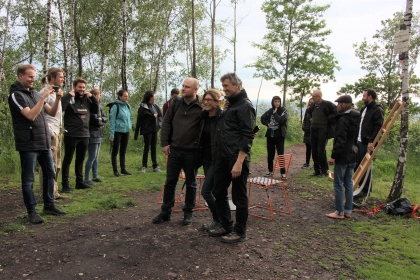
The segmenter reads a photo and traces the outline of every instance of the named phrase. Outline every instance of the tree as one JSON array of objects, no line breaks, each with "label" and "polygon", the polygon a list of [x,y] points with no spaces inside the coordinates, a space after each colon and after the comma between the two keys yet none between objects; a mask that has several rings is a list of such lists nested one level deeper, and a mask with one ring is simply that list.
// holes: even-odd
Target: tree
[{"label": "tree", "polygon": [[4,66],[4,62],[6,49],[8,36],[9,26],[9,19],[10,11],[12,4],[12,0],[9,0],[8,5],[6,10],[5,29],[3,37],[3,41],[2,48],[0,51],[1,52],[0,61],[0,81],[1,83],[5,81]]},{"label": "tree", "polygon": [[45,30],[46,34],[44,48],[44,56],[43,73],[46,74],[48,70],[49,57],[50,41],[50,35],[51,21],[52,1],[53,0],[48,0],[47,5],[47,9],[46,28]]},{"label": "tree", "polygon": [[[263,4],[262,9],[266,14],[266,19],[268,32],[264,37],[262,43],[253,43],[253,45],[262,51],[262,55],[257,58],[256,62],[246,66],[256,68],[257,72],[254,76],[258,77],[262,76],[265,80],[276,79],[281,79],[277,84],[283,86],[283,102],[285,102],[290,79],[299,78],[306,76],[315,70],[319,78],[326,80],[333,78],[334,69],[338,69],[338,64],[330,50],[330,47],[324,44],[325,38],[332,32],[326,28],[325,20],[322,17],[324,12],[329,8],[329,5],[322,6],[318,6],[307,3],[312,1],[304,0],[266,0]],[[311,66],[308,70],[305,60],[310,61]]]},{"label": "tree", "polygon": [[[398,56],[393,53],[394,43],[394,35],[400,29],[400,25],[403,20],[403,12],[398,12],[393,15],[393,18],[382,21],[382,29],[378,30],[373,37],[373,43],[368,43],[366,39],[360,44],[354,44],[356,57],[360,58],[361,68],[367,71],[366,75],[353,84],[347,84],[339,90],[338,94],[352,94],[356,97],[362,93],[365,88],[374,88],[378,95],[378,100],[390,108],[392,108],[396,100],[402,98],[402,92],[400,76],[401,66]],[[420,25],[420,15],[418,12],[413,15],[410,42],[410,48],[409,67],[408,71],[410,88],[409,90],[413,96],[420,96],[420,80],[414,73],[413,69],[415,68],[420,50],[420,35],[418,32]]]}]

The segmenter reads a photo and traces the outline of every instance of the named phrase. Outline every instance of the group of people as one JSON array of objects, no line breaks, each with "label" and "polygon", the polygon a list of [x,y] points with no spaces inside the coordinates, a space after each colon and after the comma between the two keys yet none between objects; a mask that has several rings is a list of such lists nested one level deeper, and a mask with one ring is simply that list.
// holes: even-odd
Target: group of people
[{"label": "group of people", "polygon": [[[310,163],[310,157],[312,153],[314,173],[310,175],[323,178],[328,176],[328,165],[334,165],[334,176],[335,212],[326,214],[327,217],[338,219],[346,218],[350,218],[352,211],[354,198],[366,196],[372,190],[371,179],[371,174],[366,174],[366,180],[362,180],[364,184],[363,188],[359,194],[353,197],[353,185],[352,176],[357,169],[367,152],[372,152],[374,148],[373,141],[383,125],[384,113],[382,106],[376,102],[377,95],[374,89],[367,89],[363,91],[362,100],[365,106],[361,109],[360,113],[353,109],[354,105],[351,96],[347,95],[342,95],[336,100],[337,106],[331,102],[322,99],[322,92],[319,90],[314,90],[311,98],[308,102],[302,126],[304,133],[304,142],[306,146],[306,160],[302,168],[308,168]],[[331,156],[327,161],[326,152],[326,146],[329,138],[334,138]]]}]

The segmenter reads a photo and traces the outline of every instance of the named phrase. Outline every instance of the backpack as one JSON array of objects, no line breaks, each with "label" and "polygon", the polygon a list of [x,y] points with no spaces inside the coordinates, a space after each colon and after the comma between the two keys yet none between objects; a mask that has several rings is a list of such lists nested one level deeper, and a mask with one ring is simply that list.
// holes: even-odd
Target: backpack
[{"label": "backpack", "polygon": [[111,108],[115,105],[117,106],[116,119],[117,119],[119,112],[119,106],[116,102],[112,102],[110,103],[109,103],[105,106],[108,107],[109,107],[109,116],[110,114]]}]

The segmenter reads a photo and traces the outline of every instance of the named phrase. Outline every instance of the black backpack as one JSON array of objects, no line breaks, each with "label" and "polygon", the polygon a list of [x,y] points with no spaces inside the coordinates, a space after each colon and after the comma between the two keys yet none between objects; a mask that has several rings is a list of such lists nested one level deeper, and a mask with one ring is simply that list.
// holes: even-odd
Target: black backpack
[{"label": "black backpack", "polygon": [[105,106],[109,107],[109,116],[110,114],[111,108],[115,105],[117,106],[116,119],[117,119],[119,112],[119,106],[117,102],[113,102],[109,103]]}]

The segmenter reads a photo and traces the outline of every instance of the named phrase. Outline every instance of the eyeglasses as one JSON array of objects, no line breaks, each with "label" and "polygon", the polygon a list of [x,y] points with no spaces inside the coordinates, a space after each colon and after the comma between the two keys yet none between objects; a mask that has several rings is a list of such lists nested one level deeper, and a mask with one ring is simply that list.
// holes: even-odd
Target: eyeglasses
[{"label": "eyeglasses", "polygon": [[212,102],[216,100],[210,98],[206,98],[202,100],[204,101],[202,102]]}]

